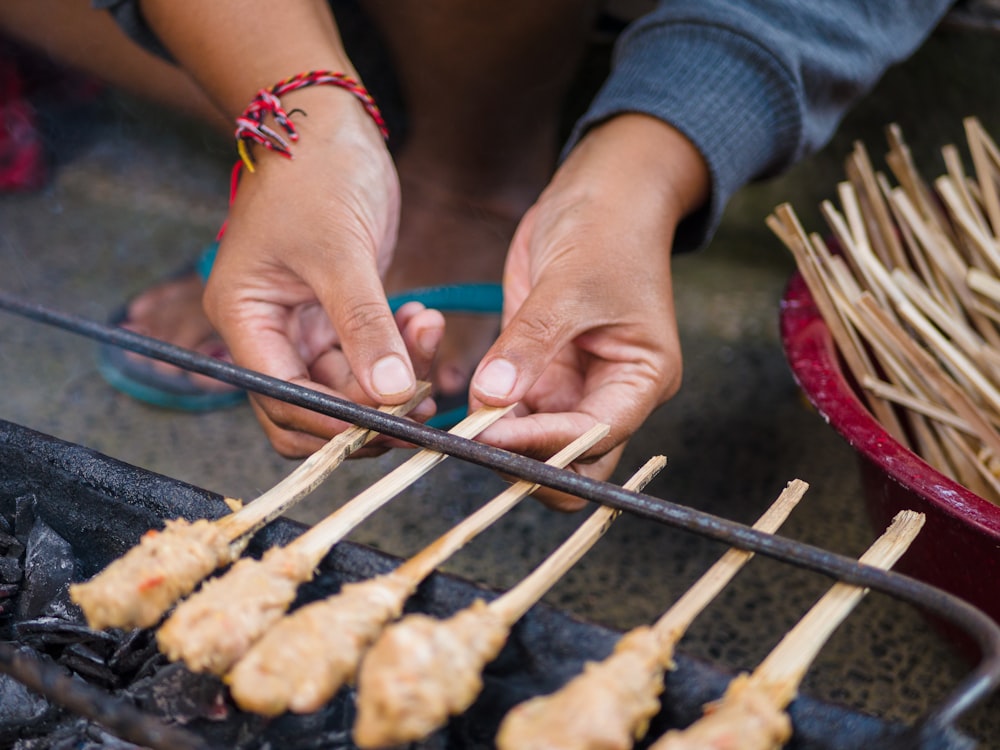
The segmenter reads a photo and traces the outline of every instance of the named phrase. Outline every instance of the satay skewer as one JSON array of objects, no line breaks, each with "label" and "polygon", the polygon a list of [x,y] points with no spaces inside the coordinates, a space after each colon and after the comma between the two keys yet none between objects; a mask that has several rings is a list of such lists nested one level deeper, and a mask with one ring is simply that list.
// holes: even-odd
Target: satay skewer
[{"label": "satay skewer", "polygon": [[[240,708],[264,715],[277,715],[286,711],[305,713],[319,710],[346,682],[352,682],[363,654],[387,623],[399,617],[406,601],[424,579],[455,553],[538,488],[538,484],[523,480],[513,484],[429,545],[392,571],[361,582],[345,584],[337,594],[301,607],[284,618],[264,634],[224,678]],[[609,433],[608,425],[596,425],[550,458],[546,464],[564,468]]]},{"label": "satay skewer", "polygon": [[[792,726],[785,709],[795,697],[800,683],[812,662],[835,630],[867,593],[867,589],[844,583],[836,583],[785,636],[751,675],[742,674],[732,681],[721,699],[707,706],[704,716],[686,729],[670,731],[651,746],[651,750],[719,750],[736,747],[746,750],[774,750],[783,746],[791,736]],[[902,510],[889,527],[858,561],[884,570],[890,568],[908,548],[924,524],[924,514]]]},{"label": "satay skewer", "polygon": [[968,435],[977,437],[975,429],[966,421],[953,412],[923,398],[918,397],[907,391],[892,384],[870,376],[865,376],[859,384],[866,390],[875,393],[884,399],[898,404],[914,412],[959,430]]},{"label": "satay skewer", "polygon": [[987,273],[979,269],[972,268],[967,272],[966,281],[971,290],[985,297],[991,301],[1000,304],[1000,280],[995,276]]},{"label": "satay skewer", "polygon": [[[352,426],[333,438],[276,485],[231,514],[215,520],[201,519],[191,522],[182,518],[167,520],[163,530],[151,530],[144,534],[139,543],[90,580],[70,586],[70,596],[81,608],[91,628],[140,628],[155,625],[166,611],[214,571],[229,564],[239,557],[253,533],[288,510],[317,487],[352,454],[373,439],[378,433],[363,427]],[[430,394],[430,384],[422,383],[414,397],[404,404],[382,407],[380,411],[395,415],[406,415]]]},{"label": "satay skewer", "polygon": [[[224,674],[268,628],[280,619],[294,599],[299,585],[311,579],[317,566],[333,545],[404,489],[446,458],[446,455],[425,448],[284,547],[272,547],[258,560],[245,557],[238,560],[226,574],[208,581],[194,594],[179,605],[158,630],[157,638],[161,651],[171,660],[183,660],[191,671]],[[452,434],[471,439],[514,407],[483,407],[448,431]]]},{"label": "satay skewer", "polygon": [[[645,735],[650,720],[660,709],[659,697],[664,687],[664,673],[673,667],[674,648],[694,620],[723,589],[752,557],[753,553],[733,548],[729,550],[650,627],[642,626],[625,633],[605,660],[586,664],[583,671],[555,693],[535,698],[518,705],[507,714],[500,726],[496,741],[499,750],[628,750]],[[808,489],[807,483],[796,479],[790,483],[752,528],[774,534]]]},{"label": "satay skewer", "polygon": [[[463,712],[472,704],[482,689],[482,671],[501,651],[515,622],[601,537],[621,511],[602,507],[592,513],[568,539],[516,586],[490,603],[478,598],[471,606],[444,620],[420,614],[411,615],[387,627],[362,660],[358,676],[357,716],[352,739],[361,748],[389,747],[424,738],[445,723],[450,716]],[[666,463],[660,455],[646,463],[624,486],[631,490],[641,489]]]}]

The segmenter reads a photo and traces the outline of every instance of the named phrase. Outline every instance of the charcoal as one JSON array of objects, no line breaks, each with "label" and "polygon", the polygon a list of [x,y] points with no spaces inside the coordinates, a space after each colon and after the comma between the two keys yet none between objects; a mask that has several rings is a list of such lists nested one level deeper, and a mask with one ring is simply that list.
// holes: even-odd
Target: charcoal
[{"label": "charcoal", "polygon": [[25,686],[10,676],[3,674],[0,678],[0,742],[5,746],[21,733],[39,725],[48,724],[59,711],[44,699],[32,692]]},{"label": "charcoal", "polygon": [[149,677],[138,681],[123,692],[143,710],[153,715],[168,718],[181,724],[186,724],[197,719],[208,719],[214,721],[224,721],[231,712],[227,699],[227,690],[219,679],[211,675],[191,673],[181,663],[172,663]]},{"label": "charcoal", "polygon": [[[57,616],[69,620],[78,620],[80,616],[79,608],[70,601],[68,589],[74,578],[76,559],[71,544],[39,519],[28,532],[25,557],[23,590],[19,600],[18,615],[24,619],[32,619],[45,615]],[[18,505],[18,528],[20,533],[22,518],[21,510],[22,504]],[[34,520],[34,508],[31,513]]]},{"label": "charcoal", "polygon": [[4,583],[0,585],[0,600],[12,598],[19,592],[20,586],[15,583]]},{"label": "charcoal", "polygon": [[91,682],[97,683],[106,688],[116,687],[119,683],[119,677],[107,664],[105,658],[82,643],[69,644],[57,661]]},{"label": "charcoal", "polygon": [[19,558],[11,556],[2,556],[0,559],[0,583],[9,584],[17,583],[21,580],[23,573],[23,568]]},{"label": "charcoal", "polygon": [[117,738],[101,728],[82,719],[65,722],[43,736],[19,740],[12,746],[10,750],[142,750],[139,746]]},{"label": "charcoal", "polygon": [[35,619],[19,621],[14,627],[17,636],[25,643],[35,648],[42,646],[57,646],[82,642],[102,644],[102,651],[111,653],[117,644],[117,638],[109,632],[92,630],[83,624],[57,617],[40,617]]},{"label": "charcoal", "polygon": [[118,644],[114,651],[108,659],[108,665],[128,682],[149,675],[155,666],[150,664],[151,661],[160,662],[160,654],[152,630],[140,629],[127,632],[117,631],[119,638]]},{"label": "charcoal", "polygon": [[34,494],[29,493],[16,498],[15,503],[15,511],[13,523],[14,536],[22,545],[27,546],[28,538],[34,526],[36,511],[37,499]]},{"label": "charcoal", "polygon": [[24,549],[23,543],[10,533],[4,531],[0,531],[0,550],[6,556],[18,559],[23,555]]},{"label": "charcoal", "polygon": [[[351,739],[351,731],[355,716],[354,690],[345,687],[340,693],[337,700],[324,709],[316,713],[299,715],[288,713],[276,718],[268,725],[266,735],[276,748],[280,746],[292,750],[309,750],[329,747],[333,750],[351,750],[355,747]],[[321,737],[326,744],[318,744]]]}]

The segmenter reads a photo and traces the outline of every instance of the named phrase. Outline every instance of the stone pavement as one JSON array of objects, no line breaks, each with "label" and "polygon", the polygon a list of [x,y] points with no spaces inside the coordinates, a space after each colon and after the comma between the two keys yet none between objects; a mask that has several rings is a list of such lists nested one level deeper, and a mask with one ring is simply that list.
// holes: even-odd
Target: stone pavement
[{"label": "stone pavement", "polygon": [[[961,117],[977,114],[992,133],[1000,135],[1000,111],[995,94],[996,37],[940,32],[918,56],[892,72],[853,114],[830,147],[781,178],[745,190],[733,203],[711,247],[676,260],[676,294],[685,359],[685,382],[680,395],[656,413],[630,443],[619,480],[653,454],[666,454],[669,464],[646,492],[739,521],[752,522],[791,478],[805,479],[812,487],[781,533],[837,552],[858,555],[876,535],[866,521],[852,450],[805,404],[785,364],[777,329],[778,302],[794,264],[764,225],[764,216],[781,201],[791,201],[810,228],[821,228],[814,211],[843,175],[841,161],[857,138],[881,154],[883,125],[899,122],[919,161],[939,170],[937,149],[946,142],[961,143]],[[85,111],[81,129],[55,143],[57,162],[50,183],[37,193],[0,195],[0,283],[5,292],[102,321],[131,295],[192,259],[214,234],[225,213],[231,151],[212,137],[131,99],[109,95]],[[109,388],[97,373],[93,342],[0,313],[0,417],[86,446],[127,462],[225,494],[252,499],[295,467],[271,452],[248,407],[197,416],[165,412],[135,402]],[[967,674],[968,664],[908,606],[873,593],[835,635],[804,682],[804,692],[910,722]],[[622,629],[650,622],[722,552],[721,545],[625,514],[586,558],[550,592],[547,601],[588,619]],[[754,560],[697,622],[680,649],[732,668],[751,668],[828,585],[828,580],[764,558]],[[491,472],[450,459],[361,526],[350,538],[401,556],[414,552],[504,486]],[[449,562],[447,570],[501,589],[512,585],[574,528],[582,516],[557,515],[529,500]],[[292,515],[306,522],[320,518],[406,457],[398,453],[346,464]],[[985,746],[1000,748],[1000,698],[970,712],[961,726]]]}]

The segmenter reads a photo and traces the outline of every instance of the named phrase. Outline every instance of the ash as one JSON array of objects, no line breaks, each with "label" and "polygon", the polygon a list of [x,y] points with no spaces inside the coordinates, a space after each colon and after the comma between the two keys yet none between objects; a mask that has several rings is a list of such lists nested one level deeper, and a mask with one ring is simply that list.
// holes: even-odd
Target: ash
[{"label": "ash", "polygon": [[[36,497],[28,493],[16,499],[14,514],[0,514],[0,640],[15,645],[19,650],[55,662],[77,678],[127,701],[147,714],[184,727],[205,739],[213,747],[253,750],[354,750],[349,734],[354,721],[354,695],[346,687],[324,710],[304,716],[288,714],[271,720],[240,711],[230,699],[226,688],[215,676],[194,674],[179,664],[171,664],[158,652],[152,630],[95,632],[87,627],[81,610],[69,599],[69,583],[80,579],[79,562],[70,543],[54,531],[35,513]],[[40,697],[9,675],[0,674],[0,750],[127,750],[138,746],[115,737],[109,730]],[[480,743],[452,742],[443,735],[407,747],[440,750],[451,747],[476,747]]]}]

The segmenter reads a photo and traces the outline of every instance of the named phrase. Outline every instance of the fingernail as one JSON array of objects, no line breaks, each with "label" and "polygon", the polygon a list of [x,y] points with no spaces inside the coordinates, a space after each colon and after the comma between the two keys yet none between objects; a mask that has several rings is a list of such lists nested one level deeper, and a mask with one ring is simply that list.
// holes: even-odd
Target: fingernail
[{"label": "fingernail", "polygon": [[506,397],[513,389],[516,382],[518,373],[514,365],[506,359],[495,359],[488,364],[479,374],[476,378],[476,387],[485,395],[500,398]]},{"label": "fingernail", "polygon": [[396,355],[388,355],[377,361],[372,370],[372,380],[373,386],[378,393],[384,396],[391,396],[408,390],[413,384],[413,379],[408,368],[401,358]]},{"label": "fingernail", "polygon": [[417,337],[417,343],[423,353],[427,355],[433,355],[436,351],[442,340],[444,331],[440,328],[432,327],[420,331]]}]

